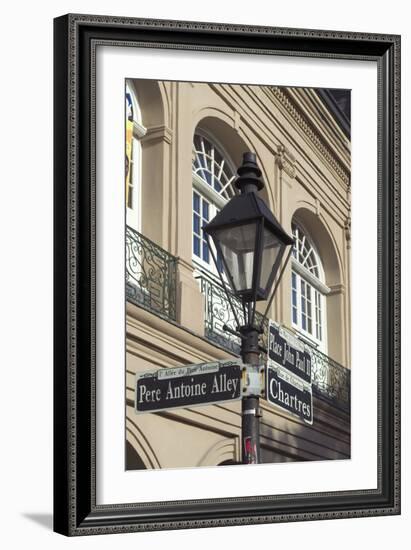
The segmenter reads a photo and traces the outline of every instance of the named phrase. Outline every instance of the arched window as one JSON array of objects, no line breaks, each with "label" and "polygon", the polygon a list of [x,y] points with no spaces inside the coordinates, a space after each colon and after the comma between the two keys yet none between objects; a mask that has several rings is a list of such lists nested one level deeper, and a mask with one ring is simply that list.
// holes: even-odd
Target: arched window
[{"label": "arched window", "polygon": [[126,83],[126,92],[125,96],[126,104],[126,145],[125,168],[126,197],[127,213],[127,225],[138,231],[140,230],[141,220],[141,180],[142,150],[140,140],[147,132],[142,123],[141,111],[133,88],[131,82]]},{"label": "arched window", "polygon": [[193,181],[192,246],[193,258],[197,265],[215,273],[215,267],[204,235],[201,227],[213,218],[216,214],[237,191],[232,184],[236,176],[234,166],[219,144],[213,139],[205,134],[199,132],[194,135],[192,170]]},{"label": "arched window", "polygon": [[292,223],[292,230],[295,242],[292,254],[291,316],[293,326],[313,344],[314,343],[321,351],[326,352],[327,344],[326,317],[326,295],[329,291],[325,283],[324,272],[321,259],[312,241],[300,224]]}]

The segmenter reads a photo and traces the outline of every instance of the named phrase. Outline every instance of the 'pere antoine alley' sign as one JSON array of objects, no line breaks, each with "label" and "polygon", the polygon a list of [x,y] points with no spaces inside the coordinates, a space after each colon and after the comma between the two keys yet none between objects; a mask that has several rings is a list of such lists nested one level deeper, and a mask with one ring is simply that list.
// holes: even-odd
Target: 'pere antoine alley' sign
[{"label": "'pere antoine alley' sign", "polygon": [[240,399],[241,395],[241,387],[242,365],[241,361],[224,360],[208,363],[163,369],[154,372],[141,374],[136,380],[136,395],[135,406],[136,412],[155,412],[171,408],[186,407],[197,405],[203,405]]},{"label": "'pere antoine alley' sign", "polygon": [[292,334],[270,320],[269,328],[267,368],[266,373],[266,395],[269,402],[298,417],[308,424],[313,424],[312,384],[311,383],[311,354],[306,346]]}]

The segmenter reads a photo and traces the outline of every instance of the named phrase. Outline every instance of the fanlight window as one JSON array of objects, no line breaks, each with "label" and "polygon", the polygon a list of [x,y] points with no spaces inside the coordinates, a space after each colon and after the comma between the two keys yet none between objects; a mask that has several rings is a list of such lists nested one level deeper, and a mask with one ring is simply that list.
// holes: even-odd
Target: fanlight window
[{"label": "fanlight window", "polygon": [[316,278],[320,279],[319,268],[319,263],[317,254],[308,238],[304,233],[299,226],[293,223],[292,230],[295,241],[295,243],[292,254],[296,261],[302,266],[309,270]]},{"label": "fanlight window", "polygon": [[208,185],[222,197],[228,201],[235,193],[232,183],[235,177],[235,173],[232,168],[229,162],[212,142],[201,135],[197,134],[194,136],[193,173],[198,176]]},{"label": "fanlight window", "polygon": [[204,268],[212,273],[217,274],[209,249],[208,244],[201,228],[216,215],[229,199],[238,192],[233,185],[236,175],[233,164],[218,146],[208,138],[199,133],[194,135],[192,172],[193,176],[193,186],[192,237],[192,248],[193,258],[199,268]]},{"label": "fanlight window", "polygon": [[324,276],[321,260],[311,240],[301,226],[294,223],[292,229],[295,242],[292,254],[291,306],[292,324],[297,330],[316,344],[321,351],[326,351],[326,302]]}]

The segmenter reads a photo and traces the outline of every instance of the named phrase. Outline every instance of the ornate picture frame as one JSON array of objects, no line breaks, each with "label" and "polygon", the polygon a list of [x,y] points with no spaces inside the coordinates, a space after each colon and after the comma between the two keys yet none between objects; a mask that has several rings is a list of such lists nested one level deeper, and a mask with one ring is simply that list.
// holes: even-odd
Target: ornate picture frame
[{"label": "ornate picture frame", "polygon": [[[310,520],[400,514],[400,36],[388,35],[141,19],[69,14],[54,20],[54,286],[55,290],[54,381],[54,530],[67,536]],[[99,313],[96,288],[97,269],[96,254],[99,237],[96,221],[96,197],[99,192],[96,176],[96,81],[99,76],[95,52],[104,44],[114,48],[148,48],[249,55],[280,56],[288,58],[341,60],[376,63],[377,69],[377,214],[378,280],[377,348],[377,488],[268,495],[264,494],[209,498],[141,501],[136,493],[135,503],[99,504],[96,497],[98,480],[97,425],[97,394],[96,323]]]}]

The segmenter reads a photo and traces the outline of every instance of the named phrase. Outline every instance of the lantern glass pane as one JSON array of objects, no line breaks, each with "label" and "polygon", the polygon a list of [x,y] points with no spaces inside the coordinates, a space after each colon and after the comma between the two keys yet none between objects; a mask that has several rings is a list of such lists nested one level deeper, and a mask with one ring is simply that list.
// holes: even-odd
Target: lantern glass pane
[{"label": "lantern glass pane", "polygon": [[284,249],[284,244],[280,241],[278,237],[266,228],[264,228],[263,235],[262,257],[260,281],[260,288],[269,291],[267,286],[270,281],[270,277],[275,265],[278,269],[277,260],[280,260]]},{"label": "lantern glass pane", "polygon": [[239,292],[252,289],[252,284],[256,239],[257,222],[253,222],[244,225],[221,229],[216,231],[213,236],[222,255],[225,261],[226,266],[233,281],[235,291]]}]

